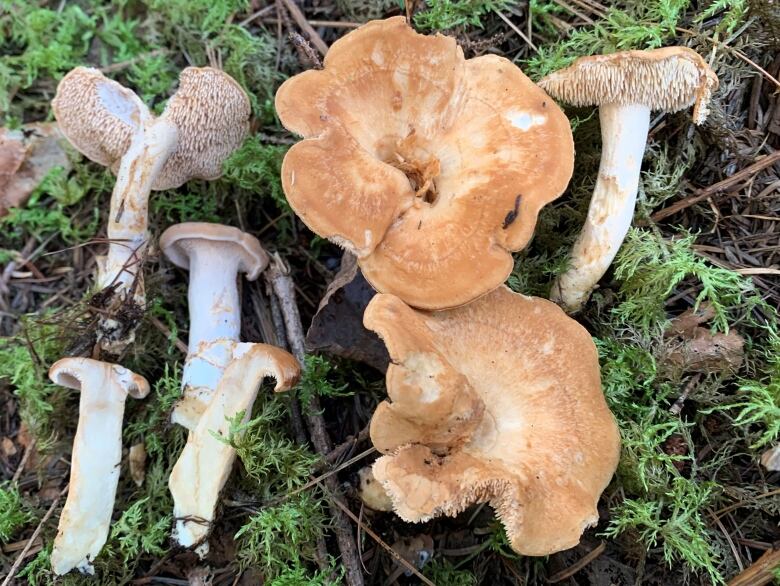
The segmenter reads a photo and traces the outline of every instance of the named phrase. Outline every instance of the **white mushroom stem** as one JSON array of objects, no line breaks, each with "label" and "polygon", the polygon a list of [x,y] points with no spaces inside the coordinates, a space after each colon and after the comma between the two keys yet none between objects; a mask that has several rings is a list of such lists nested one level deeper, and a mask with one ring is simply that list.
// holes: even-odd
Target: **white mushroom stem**
[{"label": "white mushroom stem", "polygon": [[90,574],[94,573],[92,563],[107,539],[119,476],[122,451],[121,436],[125,401],[128,394],[140,399],[149,393],[149,385],[144,378],[120,366],[85,358],[65,358],[55,363],[48,373],[54,383],[81,391],[78,424],[73,446],[69,492],[61,517],[51,556],[51,565],[55,574],[62,575],[75,568]]},{"label": "white mushroom stem", "polygon": [[185,547],[198,546],[195,551],[202,557],[209,551],[206,539],[213,521],[218,497],[230,473],[237,453],[229,444],[214,437],[214,433],[227,439],[229,428],[228,420],[243,412],[245,422],[249,419],[259,387],[265,377],[271,376],[277,380],[275,391],[287,390],[295,384],[299,375],[298,363],[291,355],[275,347],[263,344],[243,343],[236,345],[231,363],[226,369],[212,400],[198,422],[197,426],[189,435],[187,443],[172,472],[168,483],[174,502],[174,514],[176,522],[174,537],[179,544]]},{"label": "white mushroom stem", "polygon": [[240,302],[237,281],[240,261],[237,256],[225,254],[225,250],[205,242],[190,249],[188,300],[190,317],[189,350],[182,377],[183,399],[177,403],[172,415],[172,421],[193,430],[201,415],[208,405],[227,365],[231,359],[234,346],[238,343],[240,332]]},{"label": "white mushroom stem", "polygon": [[149,117],[141,123],[121,161],[112,195],[107,233],[110,243],[107,256],[99,265],[98,285],[100,289],[117,284],[117,294],[125,295],[130,291],[134,291],[134,301],[142,307],[145,302],[142,267],[144,251],[148,241],[148,201],[152,186],[160,172],[177,145],[178,132],[176,126],[164,118]]},{"label": "white mushroom stem", "polygon": [[599,111],[603,144],[598,177],[584,226],[572,250],[568,269],[555,280],[550,297],[570,312],[579,310],[612,262],[624,239],[633,219],[642,162],[649,128],[650,108],[643,105],[603,104]]}]

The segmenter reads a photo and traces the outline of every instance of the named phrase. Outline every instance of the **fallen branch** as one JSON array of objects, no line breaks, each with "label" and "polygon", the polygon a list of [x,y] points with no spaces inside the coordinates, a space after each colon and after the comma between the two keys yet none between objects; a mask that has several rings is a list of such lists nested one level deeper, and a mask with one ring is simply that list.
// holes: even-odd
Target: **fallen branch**
[{"label": "fallen branch", "polygon": [[[303,367],[305,363],[304,333],[295,297],[294,283],[289,275],[289,270],[280,256],[276,252],[272,257],[271,264],[264,274],[278,300],[285,327],[289,348]],[[345,579],[348,586],[363,586],[364,582],[360,566],[360,562],[355,541],[352,535],[349,521],[342,511],[345,507],[338,501],[338,482],[335,476],[328,476],[323,480],[330,496],[330,508],[333,526],[345,571]],[[324,458],[332,451],[332,444],[327,432],[318,398],[313,396],[307,410],[306,419],[312,443],[316,451]]]},{"label": "fallen branch", "polygon": [[774,578],[774,570],[780,567],[780,549],[773,549],[766,552],[754,563],[730,581],[727,586],[761,586],[771,583]]}]

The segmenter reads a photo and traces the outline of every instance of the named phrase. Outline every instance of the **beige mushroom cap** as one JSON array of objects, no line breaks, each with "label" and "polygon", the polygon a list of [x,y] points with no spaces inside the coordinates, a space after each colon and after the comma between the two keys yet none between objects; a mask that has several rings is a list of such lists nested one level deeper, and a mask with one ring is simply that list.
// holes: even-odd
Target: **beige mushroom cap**
[{"label": "beige mushroom cap", "polygon": [[255,280],[269,264],[269,256],[263,248],[258,239],[234,227],[204,222],[189,222],[175,225],[167,228],[160,238],[159,243],[160,248],[169,260],[181,268],[189,269],[189,260],[193,246],[207,244],[221,248],[226,256],[238,255],[239,259],[239,271],[244,272],[248,280]]},{"label": "beige mushroom cap", "polygon": [[118,169],[120,160],[129,147],[133,134],[150,115],[146,106],[135,93],[103,75],[98,69],[78,67],[69,72],[59,83],[52,107],[60,129],[73,146],[88,158],[115,171]]},{"label": "beige mushroom cap", "polygon": [[491,54],[466,60],[454,38],[416,33],[401,16],[367,23],[331,45],[321,70],[310,70],[289,79],[277,91],[275,103],[282,125],[305,138],[289,150],[282,165],[282,186],[293,210],[311,230],[355,253],[365,278],[380,292],[394,294],[415,307],[441,309],[465,304],[499,286],[513,270],[512,252],[524,248],[531,239],[540,209],[563,193],[573,170],[573,142],[569,122],[557,104],[508,59]]},{"label": "beige mushroom cap", "polygon": [[578,58],[571,66],[546,76],[538,84],[553,97],[575,106],[595,106],[603,104],[617,104],[622,105],[643,104],[654,110],[675,112],[695,104],[693,119],[698,125],[706,119],[711,92],[718,88],[718,79],[714,72],[699,54],[687,47],[668,47],[654,50],[635,50]]},{"label": "beige mushroom cap", "polygon": [[[176,147],[152,185],[152,190],[174,189],[191,179],[217,179],[222,173],[222,163],[242,143],[248,132],[251,107],[247,94],[234,79],[218,69],[189,67],[181,71],[179,88],[170,99],[162,116],[177,126],[178,138]],[[92,160],[106,166],[117,172],[122,157],[129,147],[134,134],[151,114],[135,93],[103,75],[99,70],[79,67],[67,74],[58,85],[56,96],[52,103],[55,116],[63,133],[77,150]]]},{"label": "beige mushroom cap", "polygon": [[411,309],[396,297],[378,294],[366,309],[365,323],[386,341],[393,361],[386,374],[389,400],[380,405],[372,418],[370,432],[376,446],[383,454],[372,469],[391,497],[397,515],[410,522],[424,521],[439,515],[456,515],[474,502],[490,502],[503,523],[513,549],[524,555],[544,555],[576,546],[584,529],[598,521],[597,500],[615,472],[619,456],[619,433],[602,394],[597,353],[589,333],[548,300],[522,296],[502,287],[468,305],[448,311],[428,313]]},{"label": "beige mushroom cap", "polygon": [[221,176],[223,163],[234,150],[239,147],[248,133],[251,107],[248,97],[242,87],[231,77],[222,71],[211,67],[188,67],[181,72],[179,88],[169,101],[162,117],[174,123],[178,129],[178,146],[162,170],[154,185],[155,190],[175,188],[192,179],[212,180]]},{"label": "beige mushroom cap", "polygon": [[150,391],[150,386],[146,379],[121,366],[83,357],[62,358],[51,366],[48,374],[53,383],[70,389],[81,390],[84,380],[98,379],[102,377],[117,384],[132,398],[141,399],[147,396]]}]

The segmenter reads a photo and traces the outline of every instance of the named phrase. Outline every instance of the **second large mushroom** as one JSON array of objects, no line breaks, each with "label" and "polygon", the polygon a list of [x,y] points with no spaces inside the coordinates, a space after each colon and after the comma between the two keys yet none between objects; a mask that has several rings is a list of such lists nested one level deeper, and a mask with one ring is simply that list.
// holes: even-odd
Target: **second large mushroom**
[{"label": "second large mushroom", "polygon": [[388,400],[378,406],[369,429],[376,448],[384,454],[373,466],[373,472],[388,493],[399,516],[408,521],[424,521],[440,515],[455,515],[473,503],[490,502],[504,525],[512,548],[524,555],[544,555],[576,546],[584,529],[598,521],[596,503],[617,467],[620,435],[601,391],[597,351],[588,333],[550,301],[518,295],[503,287],[464,307],[436,313],[417,312],[392,295],[377,295],[366,310],[365,325],[381,335],[393,359],[387,373]]}]

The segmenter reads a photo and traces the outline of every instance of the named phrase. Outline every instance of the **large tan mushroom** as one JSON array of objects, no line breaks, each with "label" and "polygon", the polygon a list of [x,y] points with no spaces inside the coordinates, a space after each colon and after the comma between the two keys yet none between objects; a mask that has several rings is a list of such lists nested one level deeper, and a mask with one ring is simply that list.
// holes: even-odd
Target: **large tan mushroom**
[{"label": "large tan mushroom", "polygon": [[417,308],[440,309],[462,305],[500,286],[513,267],[511,252],[523,248],[531,238],[539,210],[564,191],[573,169],[573,142],[567,118],[550,98],[507,59],[492,54],[467,60],[452,37],[418,35],[399,17],[368,23],[333,44],[325,57],[323,70],[305,72],[286,81],[276,94],[276,108],[283,126],[305,138],[289,150],[282,167],[282,183],[289,203],[310,229],[355,253],[366,279],[380,292],[392,293]]},{"label": "large tan mushroom", "polygon": [[387,345],[393,361],[386,374],[389,400],[379,405],[372,419],[370,433],[375,446],[383,453],[372,470],[391,497],[395,511],[402,519],[418,523],[440,515],[456,515],[474,502],[490,502],[503,523],[512,548],[524,555],[544,555],[575,546],[585,528],[597,522],[596,502],[615,471],[619,455],[619,432],[602,394],[596,348],[586,330],[547,300],[522,296],[502,287],[476,301],[458,309],[429,313],[414,310],[392,295],[377,295],[367,307],[365,325],[379,334]]},{"label": "large tan mushroom", "polygon": [[[182,71],[178,90],[169,101],[162,115],[156,118],[132,91],[109,79],[96,69],[78,67],[67,74],[60,82],[52,106],[62,132],[77,149],[93,161],[109,167],[118,175],[112,195],[107,233],[110,242],[108,255],[99,262],[98,288],[116,286],[118,299],[123,300],[132,294],[134,302],[143,307],[145,301],[141,268],[148,239],[148,200],[150,191],[175,188],[193,178],[214,179],[220,176],[222,163],[246,136],[251,111],[248,97],[235,80],[217,69],[191,67]],[[132,332],[126,332],[114,319],[103,319],[99,333],[101,345],[112,352],[120,352],[132,339]]]},{"label": "large tan mushroom", "polygon": [[708,105],[712,92],[718,85],[717,76],[696,52],[685,47],[669,47],[649,51],[630,51],[579,58],[569,67],[551,74],[540,81],[540,86],[556,98],[576,106],[599,106],[602,140],[602,153],[598,176],[585,224],[570,255],[570,266],[553,284],[551,298],[571,312],[579,310],[608,268],[620,248],[633,218],[642,161],[647,141],[651,109],[672,113],[694,105],[693,121],[700,125],[708,115]]},{"label": "large tan mushroom", "polygon": [[135,398],[144,398],[149,392],[149,385],[144,378],[121,366],[86,358],[64,358],[53,364],[48,374],[54,383],[80,391],[79,419],[72,451],[69,493],[59,521],[58,531],[51,554],[51,562],[54,573],[60,575],[76,568],[85,573],[94,574],[92,562],[104,545],[108,535],[119,476],[122,448],[122,425],[125,402],[128,395]]}]

